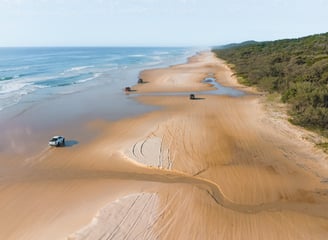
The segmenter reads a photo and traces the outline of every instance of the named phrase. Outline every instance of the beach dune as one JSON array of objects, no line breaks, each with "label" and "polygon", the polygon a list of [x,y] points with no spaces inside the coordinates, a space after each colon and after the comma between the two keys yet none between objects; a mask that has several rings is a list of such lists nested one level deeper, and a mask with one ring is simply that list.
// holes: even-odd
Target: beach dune
[{"label": "beach dune", "polygon": [[[328,162],[326,156],[305,139],[309,132],[290,125],[287,120],[274,112],[264,104],[263,96],[257,92],[238,84],[232,72],[223,61],[218,59],[211,52],[203,52],[189,59],[187,63],[161,69],[144,70],[140,75],[145,83],[133,87],[137,94],[136,100],[144,104],[157,106],[158,110],[135,117],[113,122],[98,120],[89,123],[89,128],[101,133],[91,142],[68,148],[50,149],[20,164],[9,165],[1,174],[0,203],[1,214],[0,223],[0,239],[235,239],[328,239]],[[223,85],[243,90],[246,94],[240,97],[224,95],[204,94],[200,92],[214,89],[211,85],[202,81],[210,75]],[[188,99],[191,92],[196,94],[197,100]],[[180,93],[167,95],[162,93]]]}]

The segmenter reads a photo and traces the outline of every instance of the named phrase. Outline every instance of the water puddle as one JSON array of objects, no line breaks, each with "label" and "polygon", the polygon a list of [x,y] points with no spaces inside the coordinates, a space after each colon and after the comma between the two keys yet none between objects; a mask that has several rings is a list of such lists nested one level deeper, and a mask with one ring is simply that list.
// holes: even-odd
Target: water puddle
[{"label": "water puddle", "polygon": [[213,90],[207,91],[202,91],[199,93],[205,94],[224,95],[226,95],[236,97],[244,96],[246,93],[242,91],[230,87],[226,87],[217,82],[216,83],[216,79],[211,77],[207,77],[209,78],[205,78],[203,82],[206,83],[207,83],[215,87],[217,89]]},{"label": "water puddle", "polygon": [[[235,89],[231,87],[226,87],[217,82],[215,78],[213,77],[208,77],[203,80],[203,83],[206,83],[211,85],[217,89],[206,91],[198,91],[193,94],[212,95],[224,95],[234,97],[240,97],[246,95],[246,93],[240,90]],[[165,92],[161,93],[149,93],[137,94],[133,94],[133,96],[140,96],[144,95],[151,96],[187,96],[192,92]]]}]

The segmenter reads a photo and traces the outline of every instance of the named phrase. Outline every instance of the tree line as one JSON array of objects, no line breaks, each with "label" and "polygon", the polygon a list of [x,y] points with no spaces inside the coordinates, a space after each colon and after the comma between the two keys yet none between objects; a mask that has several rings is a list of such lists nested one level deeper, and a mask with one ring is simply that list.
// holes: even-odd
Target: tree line
[{"label": "tree line", "polygon": [[250,41],[245,43],[228,45],[224,47],[217,47],[213,49],[217,56],[225,60],[230,64],[244,85],[256,86],[261,90],[269,92],[278,92],[281,96],[281,100],[289,105],[289,113],[293,123],[309,128],[320,130],[324,135],[328,136],[328,33],[324,33],[296,39],[289,39],[266,42],[258,42]]}]

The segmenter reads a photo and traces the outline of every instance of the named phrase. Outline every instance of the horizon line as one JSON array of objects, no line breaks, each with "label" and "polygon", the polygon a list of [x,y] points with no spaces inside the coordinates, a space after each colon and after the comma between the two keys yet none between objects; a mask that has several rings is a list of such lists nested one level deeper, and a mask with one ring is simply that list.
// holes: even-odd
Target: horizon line
[{"label": "horizon line", "polygon": [[169,47],[175,48],[179,48],[184,47],[188,48],[207,47],[212,47],[215,45],[24,45],[18,45],[16,46],[0,46],[0,48],[111,48],[109,47],[116,48],[150,48],[154,47],[159,48],[171,48]]}]

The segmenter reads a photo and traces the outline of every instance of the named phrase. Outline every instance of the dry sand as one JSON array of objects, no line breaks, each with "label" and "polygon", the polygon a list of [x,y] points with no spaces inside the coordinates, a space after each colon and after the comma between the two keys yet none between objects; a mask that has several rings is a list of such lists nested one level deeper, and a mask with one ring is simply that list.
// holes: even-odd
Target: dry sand
[{"label": "dry sand", "polygon": [[[189,100],[188,96],[142,96],[143,93],[174,92],[188,92],[212,89],[201,81],[206,77],[213,76],[222,84],[252,92],[252,90],[239,85],[228,67],[210,53],[203,53],[189,59],[188,63],[161,69],[147,70],[140,74],[146,83],[133,87],[140,96],[136,99],[145,104],[159,106],[160,110],[137,117],[110,123],[99,120],[91,123],[88,128],[103,132],[98,138],[90,143],[65,148],[49,149],[25,161],[6,165],[1,171],[0,200],[0,239],[175,239],[328,239],[328,157],[306,140],[309,133],[291,125],[263,105],[263,97],[255,92],[239,98],[225,96],[196,94],[199,100]],[[0,160],[4,162],[5,157],[1,155]]]}]

